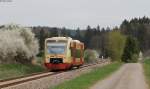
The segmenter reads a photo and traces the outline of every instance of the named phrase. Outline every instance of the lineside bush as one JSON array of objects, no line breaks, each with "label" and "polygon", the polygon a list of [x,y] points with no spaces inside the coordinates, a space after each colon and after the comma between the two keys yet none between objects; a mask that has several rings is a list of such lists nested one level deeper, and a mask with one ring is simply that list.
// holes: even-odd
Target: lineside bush
[{"label": "lineside bush", "polygon": [[32,33],[31,29],[19,26],[20,25],[11,24],[9,25],[4,25],[4,27],[0,29],[0,63],[12,63],[16,62],[21,63],[27,63],[27,62],[29,63],[35,56],[38,52],[39,47],[37,39],[35,39],[35,35]]},{"label": "lineside bush", "polygon": [[97,61],[96,58],[98,57],[98,53],[94,50],[88,49],[86,51],[85,49],[84,55],[84,59],[86,63],[92,63]]}]

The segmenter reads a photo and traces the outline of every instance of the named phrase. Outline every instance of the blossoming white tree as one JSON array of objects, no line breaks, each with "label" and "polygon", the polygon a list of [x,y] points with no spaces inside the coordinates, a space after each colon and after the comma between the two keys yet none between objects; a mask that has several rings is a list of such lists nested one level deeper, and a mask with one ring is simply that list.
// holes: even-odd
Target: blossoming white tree
[{"label": "blossoming white tree", "polygon": [[14,24],[9,24],[11,25],[6,25],[0,29],[0,62],[3,63],[7,63],[18,62],[22,63],[29,62],[35,57],[38,52],[39,47],[37,39],[36,39],[34,34],[32,32],[30,28],[21,27],[21,26]]}]

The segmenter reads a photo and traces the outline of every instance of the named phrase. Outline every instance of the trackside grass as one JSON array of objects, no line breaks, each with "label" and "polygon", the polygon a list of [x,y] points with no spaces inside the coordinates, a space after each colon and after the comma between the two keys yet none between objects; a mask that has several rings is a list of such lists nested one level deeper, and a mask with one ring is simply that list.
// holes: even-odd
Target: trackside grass
[{"label": "trackside grass", "polygon": [[150,59],[146,59],[144,62],[143,67],[144,67],[144,71],[147,81],[147,82],[150,87]]},{"label": "trackside grass", "polygon": [[82,75],[76,78],[65,82],[53,88],[54,89],[87,89],[91,86],[98,81],[103,79],[112,73],[119,68],[122,64],[123,63],[114,63],[98,68],[96,68],[90,72]]},{"label": "trackside grass", "polygon": [[4,79],[16,77],[21,76],[28,74],[34,73],[37,72],[41,72],[45,70],[44,68],[40,66],[30,65],[16,64],[0,64],[0,79]]}]

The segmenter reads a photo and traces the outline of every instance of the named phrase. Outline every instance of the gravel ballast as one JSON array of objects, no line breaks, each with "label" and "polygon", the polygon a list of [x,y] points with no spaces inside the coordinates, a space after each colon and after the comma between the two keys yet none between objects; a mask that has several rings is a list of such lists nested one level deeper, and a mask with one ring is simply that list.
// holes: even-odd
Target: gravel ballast
[{"label": "gravel ballast", "polygon": [[53,87],[65,81],[70,80],[81,75],[82,74],[90,72],[93,68],[98,67],[100,67],[108,64],[111,62],[104,62],[106,63],[99,64],[95,64],[95,65],[82,68],[76,69],[69,71],[64,72],[54,75],[42,78],[35,80],[34,80],[27,82],[12,86],[7,87],[5,88],[1,88],[4,89],[48,89]]}]

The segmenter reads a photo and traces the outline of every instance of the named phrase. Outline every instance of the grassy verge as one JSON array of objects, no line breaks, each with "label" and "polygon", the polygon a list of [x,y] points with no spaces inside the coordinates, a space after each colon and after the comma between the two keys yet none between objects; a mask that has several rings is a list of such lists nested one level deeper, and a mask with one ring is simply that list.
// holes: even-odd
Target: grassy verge
[{"label": "grassy verge", "polygon": [[43,58],[44,59],[43,57],[37,57],[36,63],[39,65],[43,66],[44,62]]},{"label": "grassy verge", "polygon": [[91,86],[98,81],[103,79],[107,76],[114,72],[116,70],[121,66],[121,63],[113,63],[108,65],[107,65],[100,68],[97,68],[88,73],[82,75],[76,78],[65,82],[53,88],[54,89],[87,89]]},{"label": "grassy verge", "polygon": [[30,65],[15,64],[0,64],[0,79],[4,79],[16,77],[24,75],[33,73],[37,72],[41,72],[45,70],[45,69],[40,66]]},{"label": "grassy verge", "polygon": [[143,65],[144,69],[144,71],[147,81],[147,82],[150,87],[150,59],[146,59],[148,60],[145,60]]}]

